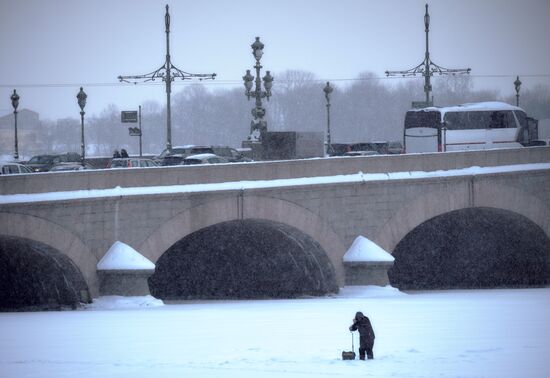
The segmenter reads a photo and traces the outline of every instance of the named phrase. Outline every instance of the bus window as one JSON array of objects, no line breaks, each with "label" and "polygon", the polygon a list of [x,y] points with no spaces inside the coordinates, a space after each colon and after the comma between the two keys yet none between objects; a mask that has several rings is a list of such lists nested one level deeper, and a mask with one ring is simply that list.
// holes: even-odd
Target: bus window
[{"label": "bus window", "polygon": [[424,127],[433,128],[439,128],[441,120],[441,116],[439,111],[407,111],[405,118],[405,129]]},{"label": "bus window", "polygon": [[506,111],[507,121],[507,128],[517,128],[517,124],[513,113],[512,111]]},{"label": "bus window", "polygon": [[465,112],[447,112],[444,117],[445,121],[445,127],[449,130],[460,130],[471,129],[469,117],[468,118],[469,113]]},{"label": "bus window", "polygon": [[521,128],[522,129],[526,129],[528,125],[527,124],[527,117],[525,113],[521,111],[514,111],[515,114]]},{"label": "bus window", "polygon": [[530,141],[528,124],[527,117],[525,113],[521,111],[514,111],[514,113],[519,124],[519,131],[517,135],[517,141],[523,145],[527,145]]},{"label": "bus window", "polygon": [[508,118],[506,112],[500,111],[493,111],[495,112],[491,112],[491,120],[490,125],[489,123],[491,129],[496,129],[507,128],[508,126]]}]

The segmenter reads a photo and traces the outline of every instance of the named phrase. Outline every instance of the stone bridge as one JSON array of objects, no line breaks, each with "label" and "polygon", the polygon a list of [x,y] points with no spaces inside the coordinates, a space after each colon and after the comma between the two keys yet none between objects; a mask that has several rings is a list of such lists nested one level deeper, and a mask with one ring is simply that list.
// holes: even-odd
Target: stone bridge
[{"label": "stone bridge", "polygon": [[[191,166],[50,173],[0,177],[0,303],[0,308],[59,301],[64,296],[84,301],[101,294],[97,264],[117,240],[126,244],[157,265],[148,282],[152,294],[165,299],[192,298],[316,295],[334,291],[346,284],[387,283],[387,276],[369,268],[343,262],[343,256],[358,236],[364,236],[395,256],[395,266],[389,272],[391,284],[400,287],[455,287],[469,287],[546,285],[548,281],[550,245],[550,147],[524,149],[409,155],[354,157],[204,166]],[[57,293],[57,300],[47,293],[38,294],[45,286]],[[21,294],[37,297],[22,304]]]}]

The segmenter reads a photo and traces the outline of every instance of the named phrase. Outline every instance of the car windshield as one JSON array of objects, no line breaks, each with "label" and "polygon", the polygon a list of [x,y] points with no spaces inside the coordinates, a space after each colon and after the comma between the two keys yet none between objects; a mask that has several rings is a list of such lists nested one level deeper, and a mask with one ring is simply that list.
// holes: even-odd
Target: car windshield
[{"label": "car windshield", "polygon": [[127,167],[128,165],[127,161],[125,160],[112,160],[111,165],[111,167]]},{"label": "car windshield", "polygon": [[190,150],[190,153],[193,154],[211,153],[213,153],[213,149],[209,147],[195,147]]},{"label": "car windshield", "polygon": [[173,148],[170,154],[171,155],[182,154],[187,153],[185,152],[189,150],[186,148],[181,148],[175,147],[177,148]]},{"label": "car windshield", "polygon": [[54,158],[56,156],[46,155],[42,155],[40,156],[35,156],[30,159],[29,164],[45,164],[51,162]]}]

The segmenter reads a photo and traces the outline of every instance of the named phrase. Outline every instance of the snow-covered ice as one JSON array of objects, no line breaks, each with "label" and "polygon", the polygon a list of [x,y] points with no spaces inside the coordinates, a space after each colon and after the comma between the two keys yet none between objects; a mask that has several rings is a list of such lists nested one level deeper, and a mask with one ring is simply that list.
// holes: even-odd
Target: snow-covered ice
[{"label": "snow-covered ice", "polygon": [[147,307],[156,307],[165,305],[163,301],[150,295],[144,296],[128,296],[130,297],[115,295],[110,296],[104,296],[93,299],[92,303],[85,306],[86,309],[103,310],[137,309]]},{"label": "snow-covered ice", "polygon": [[[150,307],[143,304],[155,302],[151,297],[126,298],[127,303],[117,303],[117,298],[100,298],[87,309],[76,312],[0,313],[0,377],[76,377],[155,378],[174,377],[447,377],[548,377],[550,349],[550,288],[534,289],[422,292],[405,294],[391,287],[345,287],[339,295],[292,300],[192,301]],[[362,311],[371,318],[376,335],[373,361],[342,361],[340,352],[351,349],[351,338],[348,328],[356,311]],[[359,338],[355,335],[356,352]]]}]

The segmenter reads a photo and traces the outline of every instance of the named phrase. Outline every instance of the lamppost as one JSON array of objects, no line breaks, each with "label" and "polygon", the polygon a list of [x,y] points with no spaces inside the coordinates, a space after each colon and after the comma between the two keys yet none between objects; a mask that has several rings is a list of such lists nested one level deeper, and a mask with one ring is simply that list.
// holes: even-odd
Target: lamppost
[{"label": "lamppost", "polygon": [[152,81],[159,79],[165,82],[165,89],[167,101],[166,134],[166,148],[171,151],[172,149],[171,124],[171,100],[172,82],[177,78],[184,80],[188,80],[192,78],[197,78],[200,80],[211,79],[215,79],[216,75],[215,73],[209,74],[197,74],[185,72],[173,65],[171,61],[169,36],[170,32],[170,21],[169,6],[166,4],[165,22],[166,44],[166,50],[165,63],[155,71],[141,75],[118,76],[119,81],[131,83],[131,80],[136,80],[132,82],[137,85],[137,80],[141,80],[145,82]]},{"label": "lamppost", "polygon": [[[253,55],[256,60],[256,64],[254,67],[256,70],[256,78],[247,70],[243,79],[246,90],[245,94],[249,101],[251,97],[255,99],[255,108],[253,108],[251,112],[254,118],[251,122],[251,132],[248,138],[248,140],[256,142],[263,142],[267,131],[267,123],[263,119],[266,112],[265,108],[263,108],[261,99],[265,97],[269,100],[274,78],[271,76],[270,71],[266,71],[266,75],[260,80],[260,70],[262,67],[260,63],[263,52],[264,44],[261,42],[259,37],[255,37],[255,42],[251,45]],[[261,84],[262,79],[263,80],[265,91],[262,91]],[[254,79],[255,79],[255,89],[252,90]]]},{"label": "lamppost", "polygon": [[327,81],[326,85],[323,90],[325,94],[325,97],[327,102],[326,106],[327,110],[327,127],[326,144],[327,142],[326,154],[330,156],[332,153],[331,139],[330,126],[330,95],[333,91],[333,87],[331,87],[329,82]]},{"label": "lamppost", "polygon": [[81,110],[80,112],[81,118],[81,160],[83,164],[85,160],[85,151],[84,130],[84,108],[86,104],[87,94],[83,91],[83,87],[80,87],[80,91],[77,95],[78,104]]},{"label": "lamppost", "polygon": [[425,59],[418,65],[410,69],[402,71],[387,71],[385,72],[387,76],[397,76],[397,75],[405,77],[410,76],[415,76],[418,74],[424,75],[425,82],[424,86],[425,98],[425,103],[418,103],[424,107],[433,106],[433,100],[430,99],[430,94],[432,90],[431,78],[435,72],[441,75],[469,74],[471,70],[470,68],[462,69],[450,69],[442,67],[433,62],[430,57],[429,46],[429,34],[430,16],[428,12],[428,4],[426,4],[425,9],[424,21],[425,27]]},{"label": "lamppost", "polygon": [[18,142],[17,121],[17,108],[19,104],[19,100],[20,98],[15,89],[14,90],[12,96],[11,94],[11,99],[12,105],[14,109],[13,114],[14,112],[14,117],[15,137],[15,146],[14,159],[18,159],[19,158],[18,149]]},{"label": "lamppost", "polygon": [[516,94],[516,106],[520,107],[519,106],[519,93],[522,82],[519,80],[519,76],[517,76],[516,81],[515,79],[514,83]]}]

